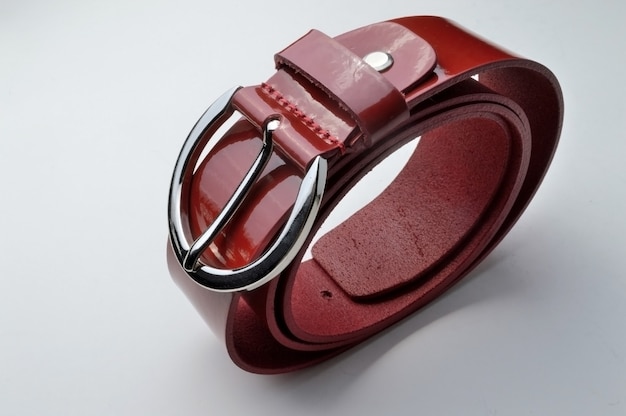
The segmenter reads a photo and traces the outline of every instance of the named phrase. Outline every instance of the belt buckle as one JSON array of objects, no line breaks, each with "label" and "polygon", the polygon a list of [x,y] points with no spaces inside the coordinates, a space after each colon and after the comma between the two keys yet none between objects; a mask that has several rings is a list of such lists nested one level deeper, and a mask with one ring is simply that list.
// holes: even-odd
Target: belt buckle
[{"label": "belt buckle", "polygon": [[226,92],[209,107],[192,129],[184,143],[175,165],[170,187],[168,216],[170,241],[177,260],[189,277],[202,286],[218,292],[230,292],[255,289],[277,276],[293,261],[309,235],[320,207],[326,183],[327,169],[327,160],[318,155],[309,166],[300,186],[293,208],[277,239],[260,257],[245,266],[234,269],[224,269],[212,267],[199,262],[200,257],[242,204],[248,192],[264,168],[272,153],[273,146],[272,135],[280,123],[278,115],[267,117],[262,127],[262,149],[249,170],[229,200],[210,226],[197,238],[193,240],[189,225],[182,219],[187,216],[187,205],[182,199],[188,200],[188,189],[198,160],[217,129],[232,116],[234,110],[231,104],[232,98],[241,87],[235,87]]}]

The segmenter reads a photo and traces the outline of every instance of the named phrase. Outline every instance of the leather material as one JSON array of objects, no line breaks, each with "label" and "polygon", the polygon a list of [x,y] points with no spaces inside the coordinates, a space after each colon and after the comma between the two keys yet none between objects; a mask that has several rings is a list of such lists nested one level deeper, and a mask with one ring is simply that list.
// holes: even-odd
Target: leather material
[{"label": "leather material", "polygon": [[[356,123],[364,139],[370,146],[375,137],[379,137],[396,127],[408,118],[408,106],[401,92],[388,80],[346,47],[340,43],[317,31],[313,30],[288,48],[276,55],[276,63],[279,70],[284,66],[303,75],[318,88],[322,90],[352,117]],[[434,53],[430,59],[434,67]]]},{"label": "leather material", "polygon": [[[314,30],[276,55],[277,71],[267,82],[238,90],[232,105],[244,115],[224,136],[195,172],[189,198],[191,231],[197,236],[210,225],[243,177],[261,147],[259,127],[269,115],[279,114],[282,122],[275,134],[276,150],[241,208],[201,259],[208,264],[232,268],[241,266],[258,257],[277,235],[293,203],[304,171],[315,156],[324,155],[329,167],[327,185],[314,232],[343,197],[373,167],[406,142],[421,136],[418,146],[401,173],[383,193],[313,245],[312,258],[301,262],[304,250],[280,276],[254,291],[231,294],[214,293],[192,282],[171,256],[168,263],[173,277],[203,317],[225,341],[230,356],[241,368],[258,373],[286,372],[309,366],[342,352],[421,308],[466,275],[497,245],[519,217],[540,184],[556,148],[562,122],[562,95],[554,75],[542,65],[510,54],[440,17],[410,17],[361,28],[333,39]],[[366,53],[382,50],[391,53],[395,64],[380,74],[360,60]]]}]

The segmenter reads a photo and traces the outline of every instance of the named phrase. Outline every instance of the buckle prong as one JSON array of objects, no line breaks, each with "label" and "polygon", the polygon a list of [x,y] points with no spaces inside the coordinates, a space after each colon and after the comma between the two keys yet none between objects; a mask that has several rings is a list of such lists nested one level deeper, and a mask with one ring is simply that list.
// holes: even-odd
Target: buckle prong
[{"label": "buckle prong", "polygon": [[194,272],[199,259],[202,254],[220,232],[227,224],[235,213],[245,198],[248,192],[258,177],[265,167],[270,158],[273,149],[272,132],[278,128],[279,122],[276,118],[269,118],[264,124],[263,129],[262,146],[261,151],[235,191],[222,210],[209,227],[193,243],[189,249],[184,259],[183,264],[184,269],[188,272]]},{"label": "buckle prong", "polygon": [[205,112],[187,137],[175,166],[170,189],[169,204],[169,224],[171,244],[178,261],[192,279],[201,285],[213,290],[222,291],[252,290],[280,274],[293,260],[308,237],[320,206],[325,186],[327,170],[327,161],[318,155],[312,162],[303,179],[291,213],[278,238],[259,258],[247,265],[236,269],[221,269],[201,264],[199,260],[202,254],[229,222],[264,169],[271,156],[273,148],[272,134],[279,126],[278,116],[271,116],[263,124],[262,147],[256,159],[227,203],[212,223],[197,239],[193,240],[189,226],[183,219],[188,217],[188,190],[193,174],[193,169],[206,145],[215,131],[233,112],[230,102],[238,88],[230,90],[221,97]]}]

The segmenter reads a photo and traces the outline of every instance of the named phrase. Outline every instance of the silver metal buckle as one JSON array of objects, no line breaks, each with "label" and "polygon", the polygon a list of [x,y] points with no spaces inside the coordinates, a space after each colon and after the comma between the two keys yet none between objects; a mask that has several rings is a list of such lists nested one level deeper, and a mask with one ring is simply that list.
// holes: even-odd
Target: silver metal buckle
[{"label": "silver metal buckle", "polygon": [[257,288],[277,276],[290,264],[302,247],[310,232],[320,207],[326,182],[327,168],[327,161],[320,156],[316,157],[308,169],[301,184],[290,215],[277,239],[260,257],[247,265],[236,269],[221,269],[202,264],[199,260],[201,255],[232,217],[244,200],[248,192],[264,168],[272,153],[272,133],[278,127],[279,121],[277,116],[270,117],[264,122],[262,135],[263,143],[261,151],[248,172],[230,199],[211,225],[197,239],[193,240],[188,223],[182,219],[188,217],[188,202],[189,188],[195,167],[202,152],[217,129],[232,115],[234,110],[230,104],[233,96],[239,87],[230,90],[215,101],[200,118],[187,137],[175,165],[170,188],[168,217],[171,245],[180,264],[194,281],[209,289],[222,292],[230,292]]}]

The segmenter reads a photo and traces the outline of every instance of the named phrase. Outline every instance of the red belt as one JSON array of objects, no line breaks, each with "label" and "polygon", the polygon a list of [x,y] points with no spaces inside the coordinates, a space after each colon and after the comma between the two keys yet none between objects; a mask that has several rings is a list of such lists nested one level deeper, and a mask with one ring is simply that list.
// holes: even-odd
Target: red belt
[{"label": "red belt", "polygon": [[[334,38],[313,30],[275,56],[277,71],[265,84],[230,91],[209,108],[190,133],[175,168],[170,195],[170,240],[168,260],[171,275],[214,331],[224,339],[231,358],[245,370],[261,373],[285,372],[311,365],[342,352],[419,309],[460,280],[490,252],[514,224],[538,188],[554,153],[562,124],[562,96],[555,76],[540,64],[513,55],[438,17],[409,17],[367,26]],[[312,258],[302,259],[316,231],[335,206],[366,173],[402,145],[420,136],[419,144],[404,169],[384,192],[311,246]],[[220,138],[210,139],[235,109],[242,115]]]}]

